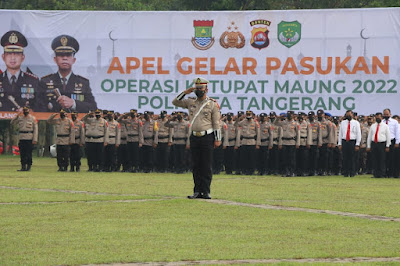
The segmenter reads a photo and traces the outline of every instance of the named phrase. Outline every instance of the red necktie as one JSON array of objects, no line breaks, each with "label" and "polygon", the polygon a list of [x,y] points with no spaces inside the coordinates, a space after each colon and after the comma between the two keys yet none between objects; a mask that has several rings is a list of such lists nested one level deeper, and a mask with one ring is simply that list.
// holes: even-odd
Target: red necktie
[{"label": "red necktie", "polygon": [[375,143],[379,142],[378,141],[378,135],[380,123],[379,125],[378,123],[377,128],[375,135]]},{"label": "red necktie", "polygon": [[388,124],[388,120],[386,120],[386,124]]},{"label": "red necktie", "polygon": [[346,141],[349,141],[350,139],[350,122],[349,120],[348,125],[346,137]]}]

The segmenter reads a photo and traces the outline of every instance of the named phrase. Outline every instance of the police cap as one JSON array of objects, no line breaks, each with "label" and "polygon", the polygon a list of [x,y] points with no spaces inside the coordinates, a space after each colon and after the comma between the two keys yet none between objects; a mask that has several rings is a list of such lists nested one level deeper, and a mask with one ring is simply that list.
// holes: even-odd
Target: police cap
[{"label": "police cap", "polygon": [[262,117],[266,117],[269,116],[265,113],[262,113],[258,116]]},{"label": "police cap", "polygon": [[210,82],[206,79],[201,77],[197,77],[192,81],[196,84],[194,85],[204,85],[209,83]]},{"label": "police cap", "polygon": [[160,114],[162,115],[165,114],[163,115],[167,114],[167,111],[163,110],[163,112],[162,110]]},{"label": "police cap", "polygon": [[114,114],[114,111],[112,110],[110,110],[106,113],[109,114]]},{"label": "police cap", "polygon": [[242,111],[238,111],[237,114],[239,116],[244,115],[244,112]]},{"label": "police cap", "polygon": [[137,110],[135,109],[130,109],[130,113],[137,113]]},{"label": "police cap", "polygon": [[108,113],[108,110],[104,110],[102,111],[103,115],[104,115]]},{"label": "police cap", "polygon": [[326,116],[330,117],[333,116],[329,113],[325,113]]},{"label": "police cap", "polygon": [[234,117],[233,116],[235,115],[231,112],[229,112],[225,115],[230,116]]},{"label": "police cap", "polygon": [[60,114],[65,114],[66,113],[64,109],[61,109],[60,112]]},{"label": "police cap", "polygon": [[276,116],[276,113],[273,111],[272,110],[269,114],[269,116]]},{"label": "police cap", "polygon": [[251,115],[253,115],[253,112],[249,110],[246,111],[246,116]]},{"label": "police cap", "polygon": [[4,48],[4,52],[7,53],[13,53],[11,52],[18,53],[23,53],[24,47],[26,47],[28,44],[27,40],[23,34],[17,31],[13,30],[9,31],[2,36],[1,40],[1,44]]},{"label": "police cap", "polygon": [[324,115],[324,111],[322,109],[318,109],[320,110],[317,110],[317,115]]},{"label": "police cap", "polygon": [[57,55],[60,54],[74,54],[78,52],[79,50],[79,44],[77,40],[73,37],[68,35],[60,35],[53,39],[51,46],[51,47]]},{"label": "police cap", "polygon": [[25,106],[23,107],[23,111],[29,111],[29,108]]},{"label": "police cap", "polygon": [[79,113],[75,111],[73,111],[72,110],[71,115],[77,115]]},{"label": "police cap", "polygon": [[101,110],[100,109],[96,109],[95,114],[101,114]]},{"label": "police cap", "polygon": [[308,116],[315,115],[314,111],[309,111],[308,114]]}]

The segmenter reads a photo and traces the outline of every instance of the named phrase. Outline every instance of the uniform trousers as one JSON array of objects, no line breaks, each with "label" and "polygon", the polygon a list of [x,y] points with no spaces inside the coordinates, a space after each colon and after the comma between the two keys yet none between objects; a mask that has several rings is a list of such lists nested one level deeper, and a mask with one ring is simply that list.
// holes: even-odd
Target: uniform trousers
[{"label": "uniform trousers", "polygon": [[317,145],[311,145],[310,148],[309,152],[309,156],[308,169],[309,175],[316,175],[317,173],[318,167],[319,153],[319,149]]},{"label": "uniform trousers", "polygon": [[119,170],[122,164],[122,169],[123,171],[127,171],[129,167],[128,151],[127,144],[120,144],[120,145],[117,150],[117,161],[116,170]]},{"label": "uniform trousers", "polygon": [[70,150],[70,145],[61,145],[57,144],[56,146],[57,156],[57,163],[58,167],[63,168],[67,168],[69,164]]},{"label": "uniform trousers", "polygon": [[386,173],[386,154],[385,152],[386,142],[376,142],[378,143],[373,142],[372,144],[371,142],[371,150],[373,161],[373,176],[377,178],[385,177]]},{"label": "uniform trousers", "polygon": [[224,162],[225,170],[226,174],[233,174],[231,173],[235,170],[234,166],[236,162],[236,151],[234,148],[234,146],[227,146],[224,151]]},{"label": "uniform trousers", "polygon": [[268,163],[269,165],[269,146],[260,146],[260,148],[257,153],[258,153],[257,169],[260,175],[268,174],[269,172]]},{"label": "uniform trousers", "polygon": [[214,149],[213,160],[213,174],[219,174],[223,169],[224,152],[221,144],[218,148]]},{"label": "uniform trousers", "polygon": [[142,153],[142,168],[144,172],[148,172],[152,171],[153,167],[153,146],[149,145],[144,145],[141,147]]},{"label": "uniform trousers", "polygon": [[330,155],[331,149],[329,148],[327,143],[324,143],[319,150],[319,161],[318,163],[320,175],[325,173],[329,170],[328,168]]},{"label": "uniform trousers", "polygon": [[32,165],[32,157],[33,145],[32,140],[21,140],[19,141],[19,145],[20,159],[21,165]]},{"label": "uniform trousers", "polygon": [[159,142],[156,149],[156,157],[155,166],[158,172],[165,172],[168,170],[169,162],[170,147],[167,142],[165,143],[161,143]]},{"label": "uniform trousers", "polygon": [[213,133],[200,137],[192,136],[190,138],[190,149],[192,154],[193,166],[194,192],[203,193],[210,193],[210,187],[212,179],[212,167],[214,144],[215,137]]},{"label": "uniform trousers", "polygon": [[182,173],[186,171],[186,166],[185,151],[186,145],[184,144],[174,144],[174,169],[175,173]]},{"label": "uniform trousers", "polygon": [[104,142],[86,142],[88,163],[92,170],[93,169],[100,169],[100,167],[102,163],[103,150],[104,146]]},{"label": "uniform trousers", "polygon": [[360,172],[362,174],[364,174],[366,171],[367,165],[366,167],[367,161],[367,155],[366,148],[360,148],[359,153],[359,157],[357,170],[358,168]]},{"label": "uniform trousers", "polygon": [[344,138],[342,141],[342,151],[343,159],[342,168],[342,172],[344,176],[355,176],[356,172],[355,165],[355,146],[356,140],[352,140],[346,141]]},{"label": "uniform trousers", "polygon": [[70,147],[70,161],[71,167],[80,167],[81,163],[81,156],[82,158],[80,146],[79,144],[71,144]]},{"label": "uniform trousers", "polygon": [[386,176],[389,177],[393,177],[396,175],[397,175],[398,170],[398,166],[399,162],[396,159],[397,152],[395,147],[395,139],[392,139],[391,142],[390,148],[388,153],[386,153]]},{"label": "uniform trousers", "polygon": [[309,166],[308,168],[309,158],[309,154],[310,150],[306,147],[308,146],[300,146],[298,150],[297,151],[297,173],[300,175],[304,175],[308,174]]},{"label": "uniform trousers", "polygon": [[288,174],[293,174],[296,168],[296,146],[294,145],[284,145],[283,144],[281,153],[283,161],[283,174],[290,175]]},{"label": "uniform trousers", "polygon": [[279,174],[280,170],[280,152],[279,148],[277,144],[274,144],[272,148],[269,153],[269,166],[273,174]]},{"label": "uniform trousers", "polygon": [[242,145],[240,148],[240,158],[242,174],[249,175],[255,174],[254,173],[256,165],[255,162],[256,162],[255,158],[256,154],[256,145]]},{"label": "uniform trousers", "polygon": [[342,152],[337,146],[332,150],[333,160],[333,165],[334,171],[333,169],[333,174],[337,175],[341,174],[342,168]]},{"label": "uniform trousers", "polygon": [[108,171],[112,171],[115,169],[116,163],[116,148],[115,144],[108,144],[104,149],[104,169],[102,170]]},{"label": "uniform trousers", "polygon": [[128,142],[127,144],[129,163],[129,168],[131,168],[131,170],[138,170],[139,164],[139,142]]}]

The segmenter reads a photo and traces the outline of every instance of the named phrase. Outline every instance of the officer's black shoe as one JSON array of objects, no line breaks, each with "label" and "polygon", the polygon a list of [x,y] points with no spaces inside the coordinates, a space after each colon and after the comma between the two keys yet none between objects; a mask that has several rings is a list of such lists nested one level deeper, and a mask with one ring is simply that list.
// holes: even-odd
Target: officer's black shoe
[{"label": "officer's black shoe", "polygon": [[17,170],[18,171],[26,171],[26,166],[24,163],[22,166],[21,164],[21,169]]},{"label": "officer's black shoe", "polygon": [[31,169],[31,165],[27,165],[25,171],[30,171]]},{"label": "officer's black shoe", "polygon": [[202,198],[205,199],[211,199],[211,197],[209,193],[202,193]]},{"label": "officer's black shoe", "polygon": [[62,167],[58,167],[60,168],[56,171],[61,172],[63,171]]},{"label": "officer's black shoe", "polygon": [[80,166],[76,166],[76,172],[80,172]]},{"label": "officer's black shoe", "polygon": [[74,172],[75,171],[75,167],[73,166],[70,167],[70,172]]},{"label": "officer's black shoe", "polygon": [[198,192],[196,192],[192,195],[186,197],[189,199],[192,199],[203,198],[202,194]]},{"label": "officer's black shoe", "polygon": [[96,172],[100,172],[100,167],[99,166],[95,166],[93,171]]}]

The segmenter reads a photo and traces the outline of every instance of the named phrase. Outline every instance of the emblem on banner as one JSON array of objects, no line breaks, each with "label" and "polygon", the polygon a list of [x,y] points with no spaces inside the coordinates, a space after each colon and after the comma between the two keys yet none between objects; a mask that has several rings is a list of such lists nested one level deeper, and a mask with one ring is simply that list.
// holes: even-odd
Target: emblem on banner
[{"label": "emblem on banner", "polygon": [[195,31],[195,37],[192,37],[192,43],[197,49],[202,50],[206,50],[210,48],[214,43],[214,37],[212,37],[212,34],[213,20],[194,20],[193,24]]},{"label": "emblem on banner", "polygon": [[[231,22],[231,26],[228,27],[228,31],[226,31],[221,35],[220,40],[220,44],[223,48],[227,49],[228,48],[243,48],[245,45],[245,38],[243,34],[241,32],[237,31],[239,27],[235,26],[235,22]],[[231,29],[234,28],[234,30]]]},{"label": "emblem on banner", "polygon": [[270,26],[271,22],[267,20],[259,19],[260,20],[255,20],[250,22],[250,25],[253,27],[251,33],[252,34],[250,43],[252,47],[256,48],[260,50],[269,46],[270,42],[268,35],[269,31],[267,26]]},{"label": "emblem on banner", "polygon": [[281,44],[289,48],[293,46],[299,42],[301,38],[301,24],[297,21],[288,22],[284,21],[281,21],[278,25],[278,39]]}]

